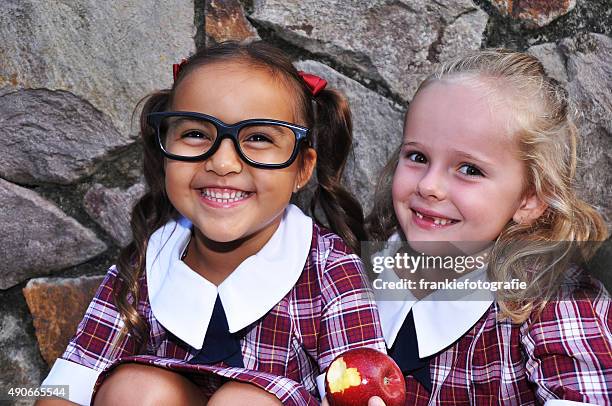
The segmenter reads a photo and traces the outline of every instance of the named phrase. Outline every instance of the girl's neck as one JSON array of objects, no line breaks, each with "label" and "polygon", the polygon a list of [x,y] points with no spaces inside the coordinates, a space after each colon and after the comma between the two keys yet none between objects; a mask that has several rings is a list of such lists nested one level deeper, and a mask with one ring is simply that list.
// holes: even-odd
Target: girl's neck
[{"label": "girl's neck", "polygon": [[280,221],[273,223],[255,235],[229,242],[217,242],[209,239],[196,229],[192,231],[193,235],[187,247],[187,253],[183,261],[193,270],[212,283],[218,286],[247,258],[259,252],[272,236],[278,227]]}]

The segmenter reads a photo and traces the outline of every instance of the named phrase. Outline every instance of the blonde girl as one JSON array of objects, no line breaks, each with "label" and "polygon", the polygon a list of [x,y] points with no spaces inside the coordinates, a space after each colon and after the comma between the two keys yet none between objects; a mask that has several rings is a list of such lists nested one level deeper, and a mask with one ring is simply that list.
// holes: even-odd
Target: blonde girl
[{"label": "blonde girl", "polygon": [[[386,300],[384,292],[376,292],[387,347],[406,374],[409,404],[421,405],[432,404],[611,404],[612,372],[612,316],[609,293],[578,264],[592,255],[594,243],[606,239],[606,225],[597,211],[576,196],[575,185],[577,130],[573,123],[566,93],[555,81],[547,77],[539,60],[527,54],[502,50],[485,50],[445,63],[420,85],[406,116],[402,143],[386,168],[368,226],[372,237],[384,241],[405,241],[416,250],[436,242],[470,243],[471,253],[490,254],[484,279],[490,281],[526,281],[525,289],[505,289],[475,301],[437,301],[430,298],[440,292],[413,292],[405,302]],[[381,278],[400,280],[401,271],[382,272]],[[380,404],[376,397],[370,404]]]}]

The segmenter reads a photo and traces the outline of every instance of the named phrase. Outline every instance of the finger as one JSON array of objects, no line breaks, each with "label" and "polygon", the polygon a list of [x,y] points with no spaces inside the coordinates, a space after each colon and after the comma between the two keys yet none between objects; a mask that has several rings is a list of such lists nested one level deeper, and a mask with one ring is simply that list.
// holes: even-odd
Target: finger
[{"label": "finger", "polygon": [[376,396],[372,397],[371,397],[368,402],[368,406],[386,406],[384,402],[380,397]]}]

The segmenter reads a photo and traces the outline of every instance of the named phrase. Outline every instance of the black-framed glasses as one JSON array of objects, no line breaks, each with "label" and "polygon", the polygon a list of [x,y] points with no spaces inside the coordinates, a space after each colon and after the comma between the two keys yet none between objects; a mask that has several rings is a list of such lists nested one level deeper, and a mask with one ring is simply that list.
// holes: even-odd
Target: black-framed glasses
[{"label": "black-framed glasses", "polygon": [[205,160],[216,152],[224,138],[230,138],[233,142],[237,152],[241,159],[250,165],[259,168],[286,168],[294,162],[299,152],[299,145],[308,139],[310,129],[287,122],[269,119],[250,119],[229,125],[212,116],[194,112],[157,112],[148,115],[149,123],[155,128],[160,148],[165,156],[171,159],[192,162]]}]

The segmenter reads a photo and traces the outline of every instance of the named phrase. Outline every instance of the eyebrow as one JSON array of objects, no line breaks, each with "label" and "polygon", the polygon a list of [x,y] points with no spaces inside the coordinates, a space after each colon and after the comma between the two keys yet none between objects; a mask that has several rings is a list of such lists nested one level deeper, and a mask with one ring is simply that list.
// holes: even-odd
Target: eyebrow
[{"label": "eyebrow", "polygon": [[459,150],[454,150],[453,148],[452,152],[467,159],[471,161],[475,161],[485,165],[493,165],[490,161],[477,157],[467,152]]},{"label": "eyebrow", "polygon": [[[490,161],[478,157],[465,151],[455,149],[451,149],[452,153],[465,158],[470,161],[474,161],[480,163],[484,165],[493,165]],[[402,147],[409,147],[411,146],[422,149],[427,149],[424,145],[418,142],[410,141],[402,143]]]},{"label": "eyebrow", "polygon": [[191,117],[183,117],[179,116],[177,117],[172,117],[172,120],[169,120],[168,124],[173,126],[182,125],[192,125],[199,124],[203,123],[207,125],[215,125],[207,121]]},{"label": "eyebrow", "polygon": [[253,129],[256,131],[262,128],[270,130],[281,135],[287,133],[283,131],[283,127],[284,129],[285,127],[273,125],[263,124],[254,124],[252,125],[248,125],[244,128],[249,129]]}]

